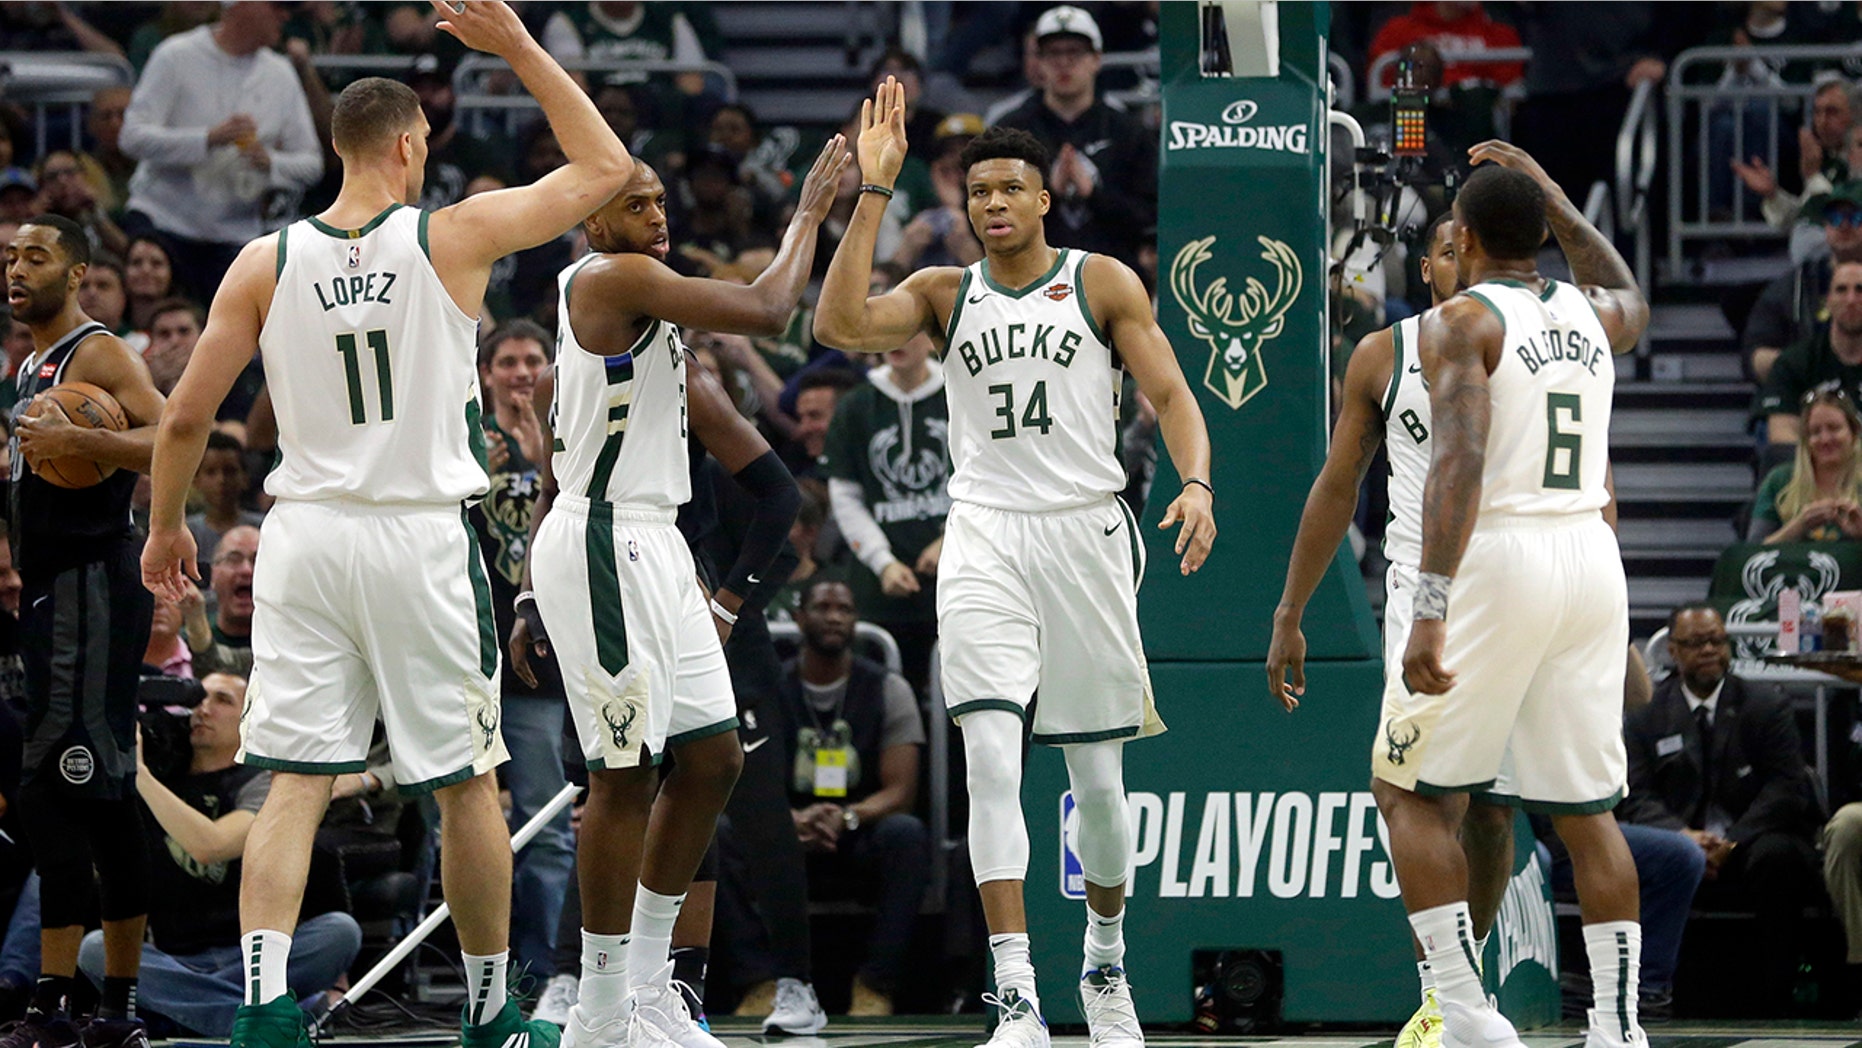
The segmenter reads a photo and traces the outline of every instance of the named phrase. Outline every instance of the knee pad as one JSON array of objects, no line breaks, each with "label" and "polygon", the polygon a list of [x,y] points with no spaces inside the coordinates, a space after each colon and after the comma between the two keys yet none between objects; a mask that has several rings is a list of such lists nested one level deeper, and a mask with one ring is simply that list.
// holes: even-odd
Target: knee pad
[{"label": "knee pad", "polygon": [[91,851],[97,866],[100,889],[100,917],[107,922],[144,916],[148,911],[148,885],[150,865],[147,837],[144,831],[139,801],[131,797],[112,801],[92,801],[88,822]]},{"label": "knee pad", "polygon": [[1080,818],[1078,853],[1085,879],[1096,886],[1113,887],[1124,883],[1130,866],[1131,840],[1129,813],[1122,780],[1122,742],[1103,742],[1064,747],[1072,793]]},{"label": "knee pad", "polygon": [[1026,827],[1020,803],[1022,756],[1022,722],[1018,716],[1002,710],[981,710],[965,715],[962,727],[966,759],[970,806],[968,838],[974,875],[978,884],[999,880],[1025,880],[1029,851]]},{"label": "knee pad", "polygon": [[89,837],[76,810],[77,803],[42,777],[24,785],[18,793],[19,812],[33,860],[41,880],[41,928],[58,928],[89,924],[97,914],[95,876]]}]

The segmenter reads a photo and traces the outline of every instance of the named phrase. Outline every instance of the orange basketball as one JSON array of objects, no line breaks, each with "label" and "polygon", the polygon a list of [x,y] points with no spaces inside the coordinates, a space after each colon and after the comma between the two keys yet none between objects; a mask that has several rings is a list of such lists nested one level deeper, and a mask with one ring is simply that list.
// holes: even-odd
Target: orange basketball
[{"label": "orange basketball", "polygon": [[[35,418],[42,412],[45,398],[56,401],[74,425],[84,428],[122,431],[129,428],[129,421],[121,406],[109,392],[90,383],[66,382],[46,391],[25,410],[24,417]],[[116,468],[74,456],[42,460],[33,471],[46,482],[62,488],[74,489],[94,486],[114,473]]]}]

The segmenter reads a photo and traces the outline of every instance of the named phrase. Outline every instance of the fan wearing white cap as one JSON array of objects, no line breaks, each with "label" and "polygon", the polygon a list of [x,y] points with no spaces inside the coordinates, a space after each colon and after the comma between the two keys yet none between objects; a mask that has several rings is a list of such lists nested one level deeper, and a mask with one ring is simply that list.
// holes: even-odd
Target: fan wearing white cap
[{"label": "fan wearing white cap", "polygon": [[1054,244],[1113,256],[1131,265],[1156,224],[1156,139],[1138,119],[1098,97],[1097,84],[1105,42],[1095,18],[1083,8],[1063,4],[1044,11],[1035,24],[1036,58],[1042,81],[1038,92],[999,119],[998,125],[1028,131],[1041,141],[1055,159],[1045,181],[1055,200],[1047,227]]}]

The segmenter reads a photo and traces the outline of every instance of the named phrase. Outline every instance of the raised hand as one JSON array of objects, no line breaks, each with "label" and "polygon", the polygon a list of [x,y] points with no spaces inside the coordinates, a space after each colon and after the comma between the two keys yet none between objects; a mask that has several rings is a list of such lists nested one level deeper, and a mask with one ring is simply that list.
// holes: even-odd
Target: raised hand
[{"label": "raised hand", "polygon": [[531,42],[531,37],[514,11],[500,0],[430,0],[435,10],[443,16],[437,27],[455,37],[474,50],[507,58],[515,51]]},{"label": "raised hand", "polygon": [[825,219],[835,200],[841,174],[851,159],[845,148],[845,138],[836,133],[826,143],[803,183],[795,216],[796,220],[818,223]]},{"label": "raised hand", "polygon": [[874,98],[863,102],[857,151],[860,170],[865,183],[891,187],[895,181],[906,156],[908,145],[905,130],[905,90],[894,77],[889,76],[878,86]]}]

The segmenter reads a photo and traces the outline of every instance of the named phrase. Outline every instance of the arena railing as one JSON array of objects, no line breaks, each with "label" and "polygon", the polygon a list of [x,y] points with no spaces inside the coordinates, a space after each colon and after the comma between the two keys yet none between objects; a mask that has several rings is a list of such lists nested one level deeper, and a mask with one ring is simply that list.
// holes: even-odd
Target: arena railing
[{"label": "arena railing", "polygon": [[1161,53],[1157,47],[1138,51],[1108,52],[1102,56],[1102,70],[1129,70],[1138,78],[1135,85],[1105,92],[1107,102],[1115,102],[1130,110],[1161,103]]},{"label": "arena railing", "polygon": [[1355,77],[1350,62],[1339,53],[1328,51],[1327,61],[1333,87],[1331,103],[1331,108],[1350,110],[1355,104],[1357,96]]},{"label": "arena railing", "polygon": [[[1747,83],[1720,85],[1722,70],[1730,63],[1751,61],[1828,63],[1839,67],[1844,61],[1862,58],[1862,44],[1840,45],[1788,45],[1696,47],[1682,52],[1670,65],[1667,80],[1668,229],[1666,263],[1672,275],[1682,272],[1685,245],[1691,240],[1784,239],[1787,235],[1756,216],[1759,203],[1727,166],[1731,158],[1761,157],[1775,173],[1786,133],[1800,124],[1818,85],[1806,83],[1770,84]],[[1730,154],[1712,152],[1710,126],[1716,112],[1731,115]],[[1716,177],[1730,179],[1731,193],[1723,208],[1715,207],[1711,188]],[[1746,133],[1749,117],[1770,131],[1761,143],[1748,143]],[[1688,83],[1689,76],[1705,73],[1702,83]],[[1794,123],[1786,126],[1786,109]]]},{"label": "arena railing", "polygon": [[34,140],[34,155],[43,155],[50,148],[60,148],[52,143],[54,135],[63,136],[72,150],[83,148],[84,112],[95,92],[106,87],[133,87],[135,76],[133,67],[121,56],[82,52],[32,52],[0,51],[0,95],[31,110]]},{"label": "arena railing", "polygon": [[[502,116],[503,132],[514,136],[540,106],[520,85],[504,60],[488,55],[472,54],[461,60],[453,75],[457,112],[472,119],[471,130],[483,131],[482,122]],[[565,70],[590,74],[591,82],[618,74],[641,79],[684,73],[703,73],[709,82],[715,79],[722,101],[737,101],[738,85],[734,72],[721,62],[711,61],[566,59],[559,62]]]}]

